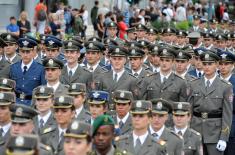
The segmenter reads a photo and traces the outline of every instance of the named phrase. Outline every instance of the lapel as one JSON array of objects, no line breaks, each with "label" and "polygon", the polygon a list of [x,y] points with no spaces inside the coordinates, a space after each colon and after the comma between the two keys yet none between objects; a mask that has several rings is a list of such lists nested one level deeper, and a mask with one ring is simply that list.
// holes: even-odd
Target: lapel
[{"label": "lapel", "polygon": [[173,84],[174,78],[174,73],[171,73],[171,75],[169,77],[163,85],[162,89],[164,90],[165,89],[171,85]]},{"label": "lapel", "polygon": [[133,135],[134,134],[130,133],[130,139],[129,137],[126,141],[126,145],[124,146],[129,146],[127,150],[133,150],[133,152],[135,152],[134,149],[134,142]]},{"label": "lapel", "polygon": [[206,91],[206,95],[208,95],[212,93],[212,92],[216,90],[216,88],[220,88],[217,86],[219,81],[218,82],[219,78],[219,77],[216,76],[215,80],[213,82],[210,86],[207,92]]},{"label": "lapel", "polygon": [[165,141],[168,141],[168,134],[169,134],[166,127],[165,127],[162,134],[159,139],[161,139]]},{"label": "lapel", "polygon": [[51,114],[48,119],[44,126],[44,128],[46,128],[50,127],[50,126],[55,124],[55,121],[54,116],[52,111]]},{"label": "lapel", "polygon": [[38,116],[36,116],[33,118],[34,124],[34,132],[36,133],[40,133],[40,130],[38,124]]},{"label": "lapel", "polygon": [[78,66],[70,81],[72,84],[73,82],[74,81],[80,78],[81,72],[82,67],[81,69],[79,65]]},{"label": "lapel", "polygon": [[186,144],[190,143],[191,132],[190,132],[189,128],[187,128],[183,136],[184,142],[184,144]]},{"label": "lapel", "polygon": [[142,155],[146,154],[151,150],[147,148],[150,148],[152,145],[152,139],[149,134],[148,135],[143,144],[141,147],[140,152],[137,154]]},{"label": "lapel", "polygon": [[62,84],[60,83],[54,94],[61,94],[63,92],[63,88],[64,88]]},{"label": "lapel", "polygon": [[70,82],[68,74],[67,66],[66,66],[62,69],[62,73],[61,76],[62,74],[64,78],[62,79],[66,81],[65,83],[69,83]]},{"label": "lapel", "polygon": [[77,114],[77,119],[81,120],[86,118],[82,118],[85,116],[85,109],[83,107],[81,111],[79,114],[78,116]]},{"label": "lapel", "polygon": [[115,82],[115,85],[113,89],[116,89],[120,84],[121,86],[122,82],[126,80],[128,74],[125,70],[124,72],[121,76],[117,82],[116,84]]},{"label": "lapel", "polygon": [[157,73],[156,76],[152,76],[156,79],[154,80],[156,85],[158,85],[156,86],[160,88],[161,86],[162,88],[161,84],[162,86],[160,75],[160,73]]},{"label": "lapel", "polygon": [[205,82],[205,78],[203,76],[200,80],[199,86],[201,90],[204,95],[206,94]]},{"label": "lapel", "polygon": [[[126,133],[127,131],[131,129],[132,125],[131,120],[131,114],[129,114],[128,118],[125,123],[121,130],[122,130],[122,133]],[[116,118],[116,117],[115,116],[115,118]]]},{"label": "lapel", "polygon": [[[107,82],[109,87],[107,88],[110,88],[110,91],[116,88],[114,88],[116,84],[116,83],[113,79],[113,71],[112,70],[108,72],[106,78],[107,76]],[[119,78],[119,80],[120,80],[120,79]]]},{"label": "lapel", "polygon": [[55,151],[59,150],[58,149],[59,143],[59,129],[57,126],[55,133],[54,131],[51,139],[51,143],[54,150]]}]

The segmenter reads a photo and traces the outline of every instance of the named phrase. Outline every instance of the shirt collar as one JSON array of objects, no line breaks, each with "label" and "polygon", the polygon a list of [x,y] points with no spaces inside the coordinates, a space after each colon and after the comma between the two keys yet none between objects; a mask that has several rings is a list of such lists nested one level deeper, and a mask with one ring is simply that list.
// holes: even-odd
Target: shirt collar
[{"label": "shirt collar", "polygon": [[10,59],[11,63],[12,62],[14,58],[15,58],[17,54],[15,52],[14,56],[13,56],[10,58],[8,58],[5,54],[5,59],[8,60]]},{"label": "shirt collar", "polygon": [[178,133],[180,130],[182,133],[183,136],[186,131],[188,127],[187,126],[184,128],[180,129],[175,126],[174,125],[174,129],[175,133],[179,134]]},{"label": "shirt collar", "polygon": [[121,119],[117,116],[117,119],[118,123],[121,121],[125,124],[125,123],[127,120],[130,114],[129,113],[129,112]]},{"label": "shirt collar", "polygon": [[211,86],[216,77],[216,73],[213,78],[209,79],[208,80],[205,76],[205,85],[207,85],[207,80],[211,81],[210,82],[210,86]]},{"label": "shirt collar", "polygon": [[[94,66],[89,65],[87,62],[87,67],[89,70],[89,71],[94,72],[97,67],[98,67],[99,63],[98,61]],[[91,67],[94,69],[92,70],[90,70]]]},{"label": "shirt collar", "polygon": [[139,76],[143,68],[142,67],[136,72],[133,70],[132,71],[133,76],[135,73],[137,73]]},{"label": "shirt collar", "polygon": [[65,135],[67,129],[62,129],[59,125],[58,127],[59,131],[59,135],[61,135],[62,131]]},{"label": "shirt collar", "polygon": [[124,68],[123,70],[117,73],[113,70],[113,76],[114,78],[116,73],[117,75],[117,80],[119,80],[119,79],[125,71]]},{"label": "shirt collar", "polygon": [[9,122],[9,123],[1,127],[3,130],[3,136],[7,133],[11,126],[11,122]]},{"label": "shirt collar", "polygon": [[42,116],[38,115],[38,121],[40,125],[40,120],[43,119],[44,123],[45,124],[48,120],[51,114],[51,110],[44,116]]},{"label": "shirt collar", "polygon": [[220,78],[226,81],[229,81],[230,77],[231,79],[232,74],[230,74],[227,78],[223,78],[221,75]]},{"label": "shirt collar", "polygon": [[163,125],[161,129],[157,131],[154,130],[150,124],[150,127],[149,127],[151,135],[154,133],[156,133],[158,136],[158,138],[161,137],[162,134],[165,128],[165,125]]},{"label": "shirt collar", "polygon": [[160,70],[160,76],[162,83],[164,78],[168,79],[172,72],[171,71],[168,75],[164,76],[161,72]]},{"label": "shirt collar", "polygon": [[82,106],[76,109],[76,117],[80,114],[83,108],[83,104]]},{"label": "shirt collar", "polygon": [[134,145],[135,147],[137,138],[139,138],[142,145],[144,143],[146,138],[147,138],[148,134],[148,131],[146,131],[146,133],[140,136],[138,136],[133,132]]},{"label": "shirt collar", "polygon": [[53,88],[54,91],[54,93],[59,86],[60,84],[59,80],[55,85],[51,86],[48,82],[47,85],[47,87],[49,87]]},{"label": "shirt collar", "polygon": [[33,62],[33,60],[31,60],[31,62],[26,65],[23,63],[23,60],[21,64],[22,71],[24,71],[24,66],[27,66],[27,72],[28,70],[32,64]]},{"label": "shirt collar", "polygon": [[200,71],[197,69],[196,68],[196,72],[198,76],[199,72],[201,73],[201,77],[204,73],[202,70]]},{"label": "shirt collar", "polygon": [[70,70],[71,70],[73,75],[77,69],[78,65],[77,63],[76,66],[72,68],[68,68],[70,67],[67,65],[67,69],[68,73],[68,75]]}]

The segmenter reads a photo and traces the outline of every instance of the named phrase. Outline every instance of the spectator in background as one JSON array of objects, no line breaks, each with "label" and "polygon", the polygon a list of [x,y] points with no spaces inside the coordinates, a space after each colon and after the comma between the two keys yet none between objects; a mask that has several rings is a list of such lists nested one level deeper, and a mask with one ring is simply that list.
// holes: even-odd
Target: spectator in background
[{"label": "spectator in background", "polygon": [[127,40],[127,35],[126,31],[128,28],[129,27],[125,24],[124,20],[124,16],[122,15],[121,15],[117,17],[117,24],[119,31],[119,38],[123,40]]},{"label": "spectator in background", "polygon": [[44,34],[44,32],[46,25],[47,15],[46,11],[47,13],[47,8],[45,4],[44,6],[44,0],[40,0],[38,4],[36,5],[35,9],[34,22],[34,26],[36,26],[36,29],[39,34]]},{"label": "spectator in background", "polygon": [[27,19],[28,15],[26,11],[22,11],[20,15],[19,21],[17,21],[17,25],[19,26],[20,34],[19,33],[20,37],[23,37],[23,35],[31,31],[31,27],[30,23]]},{"label": "spectator in background", "polygon": [[61,39],[64,39],[65,35],[66,23],[64,16],[64,11],[62,11],[58,16],[59,19],[59,23],[61,31],[60,30]]},{"label": "spectator in background", "polygon": [[50,23],[49,24],[51,28],[52,35],[57,36],[55,37],[60,37],[60,32],[62,32],[62,30],[59,22],[58,17],[56,13],[53,13],[52,15],[52,19]]},{"label": "spectator in background", "polygon": [[97,29],[98,37],[102,39],[104,36],[105,27],[104,24],[104,15],[103,14],[99,14],[97,20],[96,25],[97,23]]},{"label": "spectator in background", "polygon": [[224,21],[229,21],[230,20],[228,12],[226,8],[224,9],[223,18]]},{"label": "spectator in background", "polygon": [[88,26],[88,12],[84,4],[83,4],[80,9],[80,14],[83,20],[83,23],[84,27],[81,32],[81,37],[85,39],[86,37],[86,30]]},{"label": "spectator in background", "polygon": [[73,18],[72,30],[74,35],[76,36],[80,35],[81,32],[83,28],[83,21],[79,13],[79,10],[76,8],[72,10],[73,17],[74,19]]},{"label": "spectator in background", "polygon": [[67,6],[66,8],[65,6],[64,10],[64,14],[65,24],[66,28],[65,29],[65,33],[70,34],[71,32],[72,17],[72,14]]},{"label": "spectator in background", "polygon": [[145,25],[145,17],[144,19],[145,14],[145,10],[143,9],[141,9],[139,13],[139,16],[138,16],[141,20],[140,19],[141,24]]},{"label": "spectator in background", "polygon": [[17,36],[19,36],[20,32],[19,31],[19,27],[16,23],[16,19],[13,15],[11,18],[10,16],[10,23],[6,28],[7,32]]},{"label": "spectator in background", "polygon": [[96,23],[98,12],[99,7],[98,9],[99,1],[96,0],[95,2],[95,6],[91,9],[91,16],[90,14],[92,24],[93,24],[94,31],[97,31],[97,26],[96,28],[97,23]]},{"label": "spectator in background", "polygon": [[168,4],[167,6],[163,8],[162,12],[164,21],[169,22],[173,19],[174,15],[174,14],[171,4]]},{"label": "spectator in background", "polygon": [[137,16],[139,16],[139,12],[137,11],[135,11],[134,14],[134,16],[130,18],[130,19],[129,23],[130,27],[134,27],[138,25],[140,22],[140,18]]},{"label": "spectator in background", "polygon": [[103,5],[104,6],[98,9],[98,14],[101,14],[106,15],[109,11],[110,13],[110,10],[108,6],[110,6],[107,4],[109,3],[104,1]]},{"label": "spectator in background", "polygon": [[186,8],[184,7],[184,3],[182,2],[180,2],[179,5],[176,10],[176,21],[180,22],[183,21],[187,20],[186,13]]}]

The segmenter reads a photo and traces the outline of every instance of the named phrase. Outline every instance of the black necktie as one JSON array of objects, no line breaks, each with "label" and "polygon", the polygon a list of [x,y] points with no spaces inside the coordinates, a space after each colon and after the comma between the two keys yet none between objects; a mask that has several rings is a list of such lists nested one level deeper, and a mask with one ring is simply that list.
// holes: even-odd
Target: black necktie
[{"label": "black necktie", "polygon": [[210,86],[210,81],[208,79],[206,82],[206,88],[207,92]]},{"label": "black necktie", "polygon": [[39,123],[40,123],[39,127],[42,128],[43,128],[44,124],[44,120],[42,119],[40,119]]},{"label": "black necktie", "polygon": [[124,125],[124,124],[121,120],[119,123],[119,128],[121,129]]},{"label": "black necktie", "polygon": [[117,82],[118,76],[116,72],[114,76],[114,81]]},{"label": "black necktie", "polygon": [[198,75],[199,79],[202,75],[201,72],[199,72]]},{"label": "black necktie", "polygon": [[24,75],[27,71],[27,66],[25,66],[23,67],[24,71],[23,69],[23,73]]},{"label": "black necktie", "polygon": [[152,135],[155,140],[158,140],[158,134],[157,133],[153,133]]},{"label": "black necktie", "polygon": [[181,131],[178,131],[178,135],[182,136],[183,135]]}]

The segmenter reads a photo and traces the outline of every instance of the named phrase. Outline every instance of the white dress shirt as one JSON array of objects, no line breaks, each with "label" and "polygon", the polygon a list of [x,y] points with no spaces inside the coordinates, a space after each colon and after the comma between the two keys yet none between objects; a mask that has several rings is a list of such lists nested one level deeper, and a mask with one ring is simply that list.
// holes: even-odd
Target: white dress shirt
[{"label": "white dress shirt", "polygon": [[145,141],[149,133],[148,132],[147,130],[146,133],[140,136],[138,136],[133,132],[134,148],[136,145],[136,140],[139,138],[142,146]]}]

